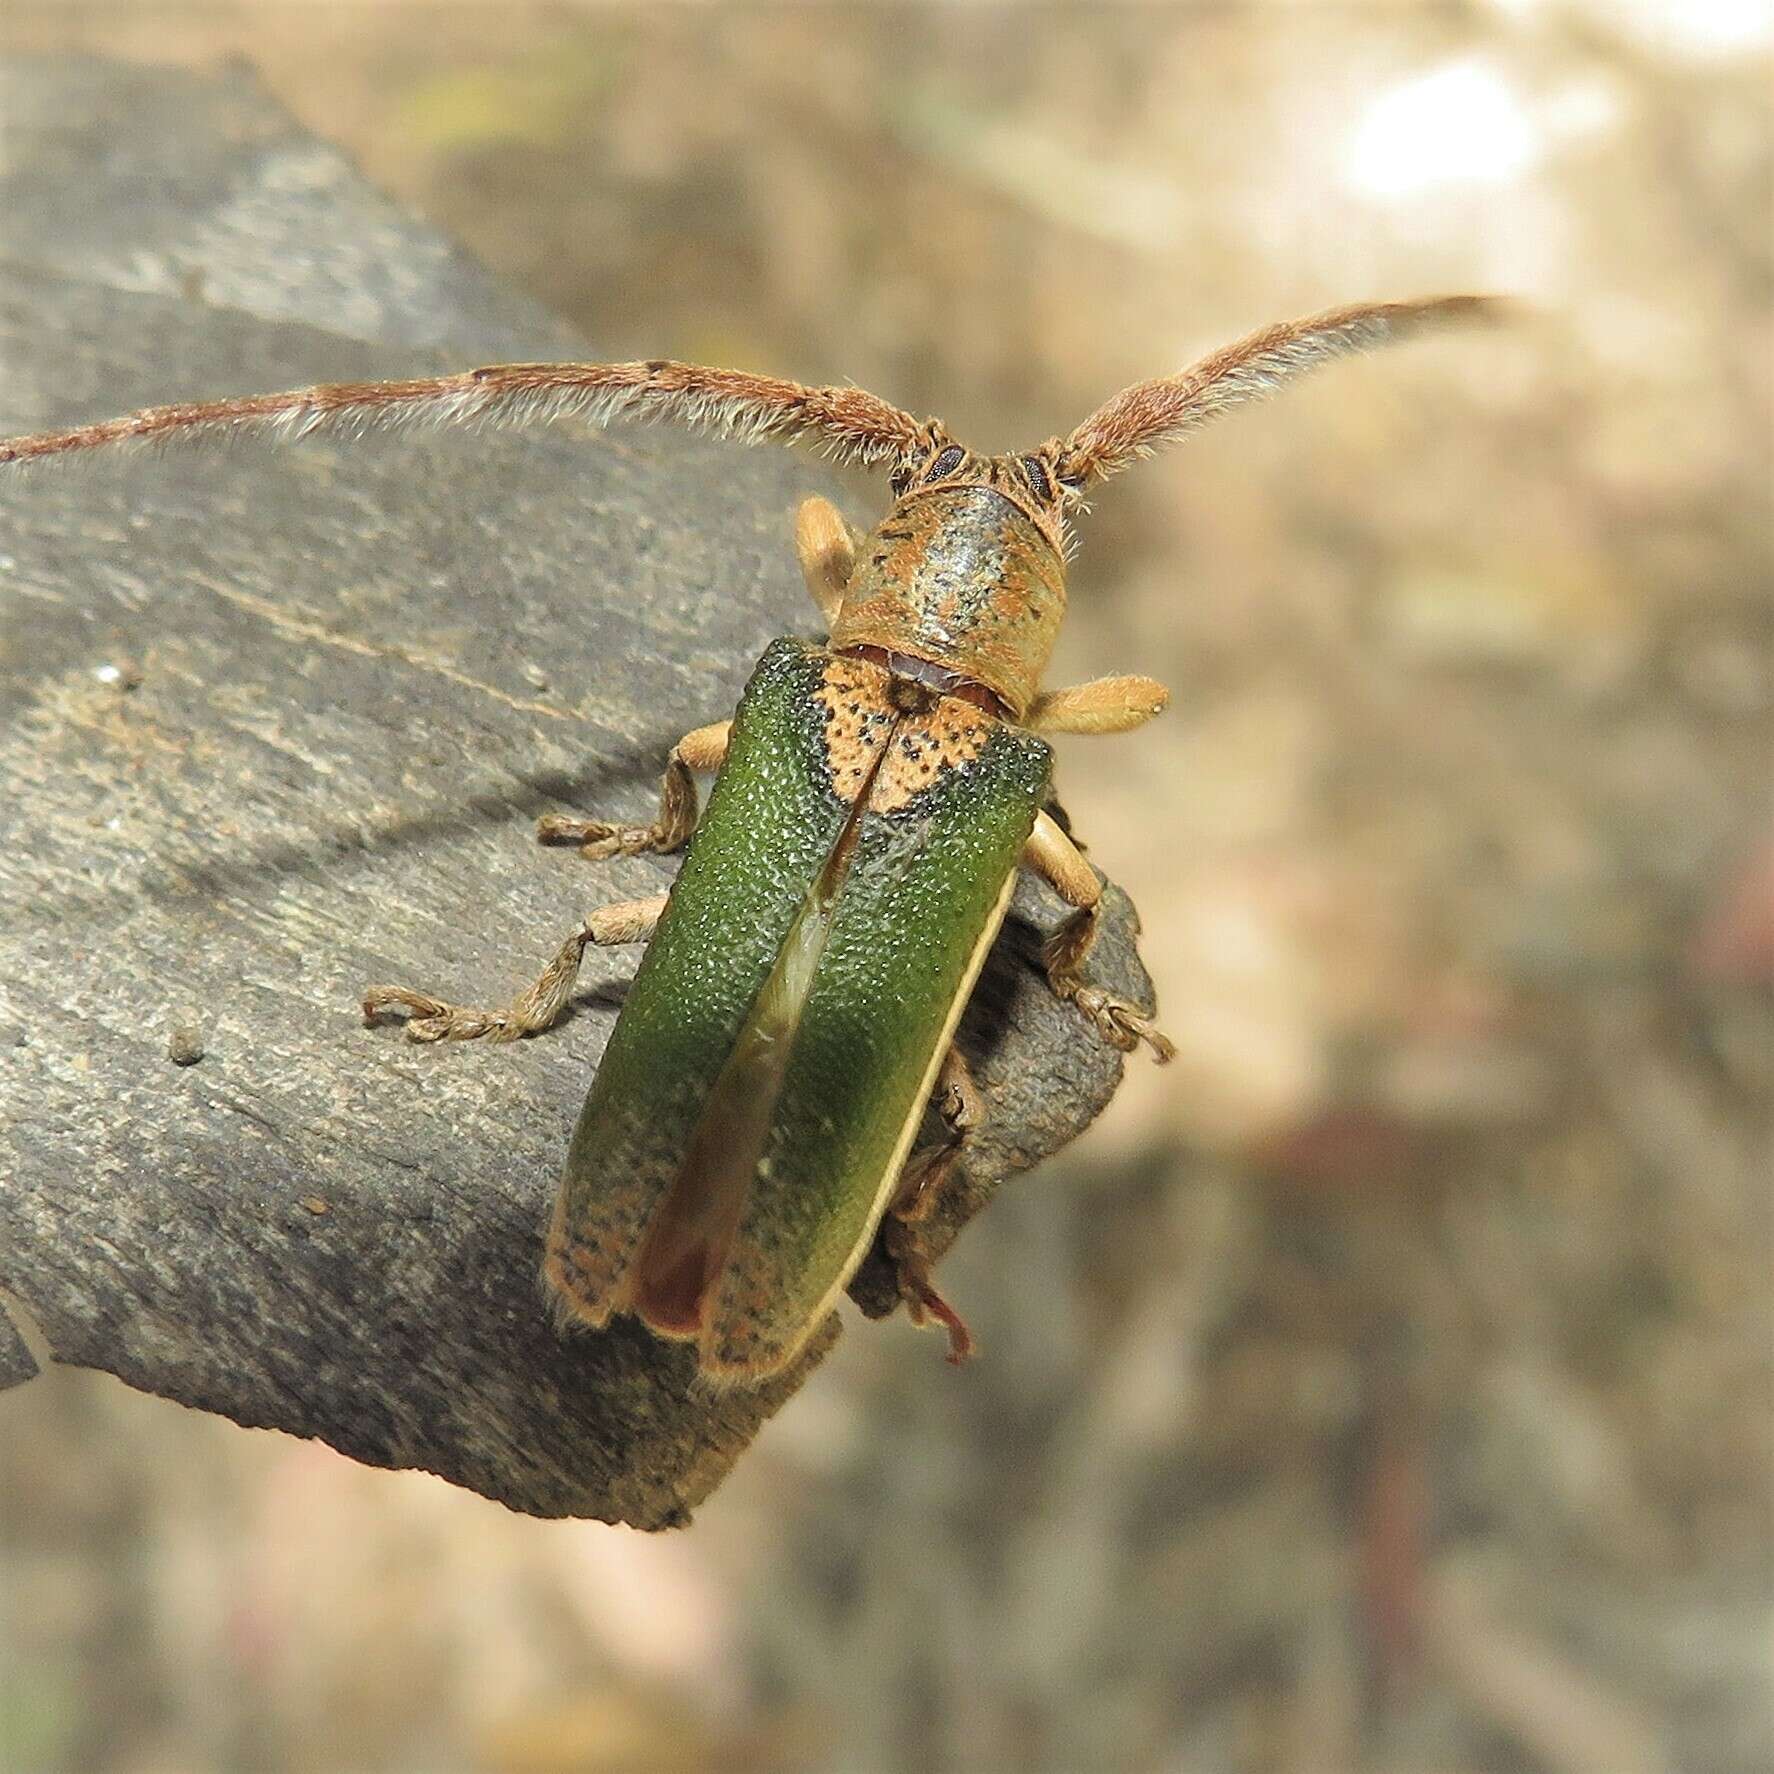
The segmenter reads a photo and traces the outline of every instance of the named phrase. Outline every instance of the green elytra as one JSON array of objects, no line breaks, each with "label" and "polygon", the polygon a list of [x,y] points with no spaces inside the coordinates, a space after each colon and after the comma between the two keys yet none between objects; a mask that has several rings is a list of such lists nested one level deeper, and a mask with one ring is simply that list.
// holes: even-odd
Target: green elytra
[{"label": "green elytra", "polygon": [[[732,721],[689,733],[671,753],[657,819],[647,826],[549,818],[542,835],[576,840],[587,856],[691,847],[672,895],[596,910],[534,985],[499,1012],[471,1011],[395,986],[366,993],[365,1017],[402,1009],[412,1038],[512,1038],[548,1027],[566,1006],[585,946],[652,939],[580,1118],[551,1227],[546,1275],[564,1317],[597,1324],[631,1309],[663,1335],[694,1339],[704,1374],[737,1382],[779,1372],[805,1344],[880,1230],[913,1316],[946,1324],[955,1360],[969,1347],[964,1326],[932,1286],[916,1229],[962,1153],[982,1109],[951,1035],[1021,863],[1038,869],[1075,909],[1042,953],[1049,982],[1105,1040],[1170,1052],[1144,1013],[1087,982],[1101,883],[1042,806],[1051,759],[1037,732],[1122,732],[1159,712],[1168,694],[1149,678],[1116,678],[1045,694],[1039,684],[1064,610],[1065,521],[1089,486],[1225,411],[1332,359],[1453,322],[1498,319],[1508,306],[1480,297],[1350,307],[1251,335],[1179,374],[1132,385],[1067,434],[1022,455],[983,458],[868,392],[673,363],[505,365],[409,382],[340,384],[244,399],[165,406],[82,427],[0,442],[0,467],[113,444],[268,424],[298,433],[408,419],[659,417],[759,438],[812,438],[851,460],[889,466],[897,503],[860,549],[825,500],[804,505],[797,538],[810,589],[830,622],[829,647],[779,641],[763,658]],[[934,1089],[949,1138],[921,1155],[909,1143]],[[721,770],[700,827],[691,769]]]},{"label": "green elytra", "polygon": [[738,705],[725,764],[607,1047],[574,1135],[549,1240],[549,1276],[569,1313],[594,1324],[629,1308],[665,1333],[695,1337],[702,1369],[713,1378],[769,1373],[787,1364],[819,1323],[864,1254],[900,1176],[925,1101],[1046,789],[1051,752],[1041,739],[1001,723],[968,769],[944,771],[896,812],[864,814],[822,951],[792,1027],[786,1065],[755,1149],[744,1154],[745,1190],[689,1291],[649,1263],[648,1226],[663,1223],[672,1191],[686,1188],[686,1149],[709,1113],[711,1090],[851,813],[826,765],[824,721],[814,695],[832,658],[823,649],[784,639],[766,652]]}]

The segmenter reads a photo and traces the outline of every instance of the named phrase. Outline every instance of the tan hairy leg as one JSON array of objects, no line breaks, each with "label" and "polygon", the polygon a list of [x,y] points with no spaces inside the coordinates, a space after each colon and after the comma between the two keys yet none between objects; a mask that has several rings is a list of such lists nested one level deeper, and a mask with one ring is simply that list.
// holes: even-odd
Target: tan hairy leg
[{"label": "tan hairy leg", "polygon": [[1101,900],[1101,884],[1092,868],[1058,824],[1046,812],[1040,813],[1021,860],[1048,880],[1068,903],[1077,909],[1044,945],[1043,960],[1050,984],[1060,997],[1071,1000],[1089,1017],[1102,1038],[1123,1051],[1132,1051],[1143,1039],[1161,1064],[1173,1058],[1176,1049],[1137,1006],[1084,982],[1082,966],[1096,937]]},{"label": "tan hairy leg", "polygon": [[1169,700],[1169,690],[1153,678],[1135,675],[1106,677],[1037,695],[1021,723],[1034,731],[1076,734],[1105,734],[1126,732],[1141,725],[1161,712]]},{"label": "tan hairy leg", "polygon": [[855,563],[854,544],[847,524],[835,506],[824,497],[816,496],[804,500],[796,515],[795,545],[809,593],[819,608],[829,629],[834,624]]},{"label": "tan hairy leg", "polygon": [[578,845],[582,856],[593,859],[653,852],[668,853],[684,846],[694,830],[698,816],[698,797],[691,771],[716,771],[725,758],[732,722],[723,721],[688,732],[671,751],[662,782],[658,817],[651,825],[637,826],[557,815],[543,816],[538,823],[538,837],[545,842],[569,842]]},{"label": "tan hairy leg", "polygon": [[482,1011],[453,1005],[428,995],[393,986],[374,986],[364,993],[363,1012],[366,1024],[373,1024],[384,1011],[397,1010],[407,1013],[407,1039],[424,1042],[483,1038],[500,1043],[547,1029],[562,1016],[571,995],[586,947],[644,942],[650,938],[668,899],[662,894],[644,899],[619,902],[595,910],[580,929],[567,940],[536,982],[500,1011]]},{"label": "tan hairy leg", "polygon": [[934,1287],[920,1229],[937,1203],[985,1110],[968,1064],[957,1047],[951,1046],[943,1061],[933,1099],[949,1134],[945,1141],[914,1155],[907,1163],[883,1226],[884,1247],[895,1265],[899,1291],[913,1323],[919,1326],[933,1319],[946,1328],[950,1343],[947,1359],[956,1366],[968,1359],[974,1348],[972,1336],[962,1318]]}]

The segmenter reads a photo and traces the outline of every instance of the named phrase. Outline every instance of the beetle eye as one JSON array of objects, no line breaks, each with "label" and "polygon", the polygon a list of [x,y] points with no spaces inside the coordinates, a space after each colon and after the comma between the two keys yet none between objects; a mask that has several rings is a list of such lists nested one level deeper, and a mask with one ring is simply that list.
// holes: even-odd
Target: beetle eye
[{"label": "beetle eye", "polygon": [[1021,466],[1032,491],[1042,504],[1050,503],[1054,497],[1053,488],[1045,466],[1038,457],[1027,457],[1022,460]]},{"label": "beetle eye", "polygon": [[925,478],[927,484],[953,473],[961,464],[965,456],[965,450],[959,446],[950,445],[937,456]]}]

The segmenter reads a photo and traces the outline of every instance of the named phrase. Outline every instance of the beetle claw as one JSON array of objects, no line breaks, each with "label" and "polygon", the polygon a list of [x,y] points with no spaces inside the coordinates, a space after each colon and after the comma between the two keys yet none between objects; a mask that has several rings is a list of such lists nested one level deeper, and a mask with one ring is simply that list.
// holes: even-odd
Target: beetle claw
[{"label": "beetle claw", "polygon": [[1176,1049],[1150,1018],[1131,1003],[1094,987],[1079,986],[1069,994],[1103,1039],[1123,1052],[1133,1052],[1142,1040],[1149,1046],[1157,1063],[1166,1063],[1175,1056]]},{"label": "beetle claw", "polygon": [[944,1357],[951,1366],[961,1366],[974,1355],[975,1345],[970,1331],[962,1318],[927,1281],[919,1290],[916,1302],[909,1308],[915,1323],[923,1323],[926,1316],[936,1319],[948,1332],[949,1348]]},{"label": "beetle claw", "polygon": [[597,860],[619,855],[636,855],[673,848],[670,835],[658,824],[645,826],[623,825],[605,821],[575,819],[560,815],[546,815],[538,820],[538,837],[542,842],[574,843],[584,859]]},{"label": "beetle claw", "polygon": [[524,1031],[505,1013],[490,1013],[454,1006],[426,995],[391,986],[377,986],[367,990],[361,1003],[366,1026],[373,1026],[385,1012],[395,1010],[407,1012],[406,1039],[417,1044],[430,1044],[449,1039],[464,1040],[484,1037],[496,1041],[512,1039]]},{"label": "beetle claw", "polygon": [[945,1358],[953,1366],[961,1366],[975,1353],[975,1344],[970,1330],[960,1315],[934,1287],[919,1263],[909,1272],[902,1262],[900,1277],[900,1289],[913,1323],[921,1327],[933,1319],[946,1330],[950,1342]]},{"label": "beetle claw", "polygon": [[1107,1008],[1107,1013],[1127,1036],[1126,1051],[1133,1051],[1142,1040],[1149,1047],[1156,1063],[1165,1064],[1175,1057],[1176,1047],[1156,1026],[1152,1020],[1128,1005],[1115,1001]]},{"label": "beetle claw", "polygon": [[933,1319],[947,1331],[950,1346],[945,1357],[951,1365],[960,1366],[972,1356],[976,1345],[964,1320],[937,1290],[930,1276],[930,1260],[918,1243],[917,1236],[903,1218],[890,1218],[886,1228],[886,1248],[894,1264],[898,1290],[913,1324],[922,1327]]}]

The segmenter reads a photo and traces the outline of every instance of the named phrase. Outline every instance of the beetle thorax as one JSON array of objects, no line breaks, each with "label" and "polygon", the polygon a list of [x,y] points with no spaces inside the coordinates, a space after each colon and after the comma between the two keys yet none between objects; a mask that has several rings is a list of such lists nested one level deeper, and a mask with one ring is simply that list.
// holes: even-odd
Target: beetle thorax
[{"label": "beetle thorax", "polygon": [[901,498],[862,546],[830,640],[840,651],[871,650],[922,663],[989,692],[1011,719],[1020,719],[1035,696],[1065,611],[1065,577],[1061,555],[1029,514],[991,486],[975,483],[918,489]]}]

